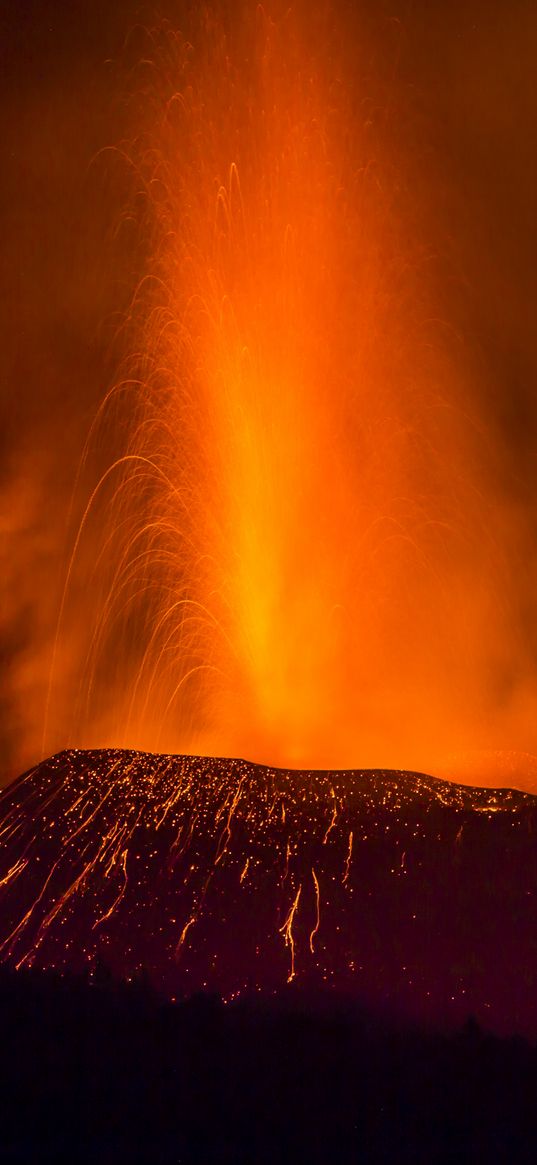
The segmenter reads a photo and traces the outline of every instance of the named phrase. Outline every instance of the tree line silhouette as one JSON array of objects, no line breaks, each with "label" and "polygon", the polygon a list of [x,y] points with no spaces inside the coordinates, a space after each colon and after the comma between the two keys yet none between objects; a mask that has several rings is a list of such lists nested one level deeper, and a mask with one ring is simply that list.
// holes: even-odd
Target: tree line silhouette
[{"label": "tree line silhouette", "polygon": [[0,967],[0,1160],[3,1165],[32,1165],[44,1162],[75,1165],[311,1165],[438,1165],[514,1162],[532,1165],[537,1159],[537,1047],[519,1037],[508,1039],[486,1034],[471,1017],[460,1032],[426,1031],[363,1011],[340,1000],[307,997],[298,991],[271,998],[252,998],[224,1004],[218,996],[200,994],[173,1004],[158,997],[144,972],[129,982],[118,982],[100,961],[86,977]]}]

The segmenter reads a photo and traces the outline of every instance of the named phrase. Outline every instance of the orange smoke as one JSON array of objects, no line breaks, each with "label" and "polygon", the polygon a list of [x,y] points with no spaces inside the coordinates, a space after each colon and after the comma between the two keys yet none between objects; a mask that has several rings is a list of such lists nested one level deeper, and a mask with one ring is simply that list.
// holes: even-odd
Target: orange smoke
[{"label": "orange smoke", "polygon": [[[92,613],[90,640],[79,661],[80,693],[74,712],[73,742],[240,755],[266,762],[305,766],[385,766],[439,769],[446,754],[509,744],[496,721],[495,666],[491,640],[508,641],[510,614],[503,597],[504,558],[486,495],[474,391],[461,343],[442,316],[436,287],[442,238],[431,244],[433,215],[412,145],[412,108],[394,77],[398,32],[382,60],[373,55],[366,27],[354,29],[327,5],[259,8],[247,2],[193,19],[188,39],[166,27],[154,35],[140,90],[140,131],[128,152],[136,183],[135,211],[143,225],[145,266],[125,329],[133,352],[123,380],[108,396],[95,423],[86,457],[109,425],[127,433],[126,451],[109,466],[90,499],[68,573],[57,641],[58,653],[77,602],[72,589],[82,559]],[[50,698],[50,725],[54,734],[55,664]]]}]

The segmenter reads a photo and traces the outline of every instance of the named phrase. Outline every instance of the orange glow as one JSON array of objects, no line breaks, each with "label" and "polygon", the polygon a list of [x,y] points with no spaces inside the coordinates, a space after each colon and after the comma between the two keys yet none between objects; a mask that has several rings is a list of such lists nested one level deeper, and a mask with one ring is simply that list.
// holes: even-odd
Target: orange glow
[{"label": "orange glow", "polygon": [[[165,28],[154,34],[142,72],[139,137],[128,147],[147,257],[125,329],[133,353],[122,380],[106,398],[89,439],[87,461],[106,426],[127,427],[127,450],[107,469],[89,502],[69,570],[53,668],[48,741],[54,739],[55,696],[80,558],[86,556],[92,611],[90,643],[77,662],[83,679],[72,742],[244,756],[269,763],[302,766],[394,766],[446,772],[448,753],[510,744],[505,727],[489,684],[491,631],[501,644],[509,639],[509,618],[502,592],[503,553],[490,521],[471,386],[459,342],[439,309],[434,265],[443,241],[431,245],[431,211],[413,152],[408,99],[394,77],[397,34],[381,60],[372,54],[367,27],[350,30],[330,6],[242,4],[234,6],[233,22],[206,10],[185,37]],[[292,946],[292,909],[285,933]]]}]

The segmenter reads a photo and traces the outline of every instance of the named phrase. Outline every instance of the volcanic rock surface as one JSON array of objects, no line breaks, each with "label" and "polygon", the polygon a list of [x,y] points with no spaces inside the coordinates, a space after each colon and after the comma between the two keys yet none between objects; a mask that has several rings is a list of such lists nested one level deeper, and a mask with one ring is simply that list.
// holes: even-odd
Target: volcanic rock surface
[{"label": "volcanic rock surface", "polygon": [[537,798],[516,791],[469,788],[415,773],[394,771],[290,771],[263,767],[243,761],[149,754],[117,750],[73,751],[48,759],[5,790],[0,803],[0,958],[19,966],[84,970],[99,956],[118,975],[132,977],[145,968],[154,984],[171,997],[200,990],[216,990],[229,1000],[244,992],[328,991],[369,1006],[440,1023],[459,1022],[471,1013],[492,1030],[537,1034],[536,846]]}]

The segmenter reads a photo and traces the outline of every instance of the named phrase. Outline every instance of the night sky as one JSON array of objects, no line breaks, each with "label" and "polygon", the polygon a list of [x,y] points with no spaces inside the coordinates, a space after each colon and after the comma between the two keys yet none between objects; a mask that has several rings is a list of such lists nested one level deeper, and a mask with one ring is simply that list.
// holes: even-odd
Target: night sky
[{"label": "night sky", "polygon": [[[145,50],[144,29],[156,23],[157,10],[131,2],[0,0],[0,214],[2,219],[0,385],[1,596],[0,767],[5,781],[42,756],[42,726],[55,625],[72,531],[69,501],[88,428],[125,355],[124,317],[146,259],[136,215],[124,214],[133,192],[128,168],[118,147],[137,133],[136,71]],[[491,630],[494,645],[486,661],[486,714],[478,732],[480,747],[486,739],[486,726],[505,715],[505,732],[493,745],[537,752],[534,723],[537,694],[537,495],[535,487],[537,416],[534,306],[537,301],[537,234],[535,230],[535,61],[537,54],[537,10],[531,0],[366,3],[359,17],[348,16],[354,5],[339,4],[351,46],[365,27],[372,71],[380,58],[394,62],[394,90],[403,100],[419,204],[428,206],[421,245],[430,252],[434,301],[471,387],[461,405],[480,450],[474,488],[485,497],[483,539],[495,547],[493,584],[502,615]],[[53,746],[70,743],[68,709],[75,665],[64,643],[66,681],[55,697]],[[113,434],[101,442],[74,503],[78,510],[96,475],[116,456],[122,442]],[[176,28],[187,19],[180,1],[164,8]],[[84,568],[73,585],[84,593]]]}]

